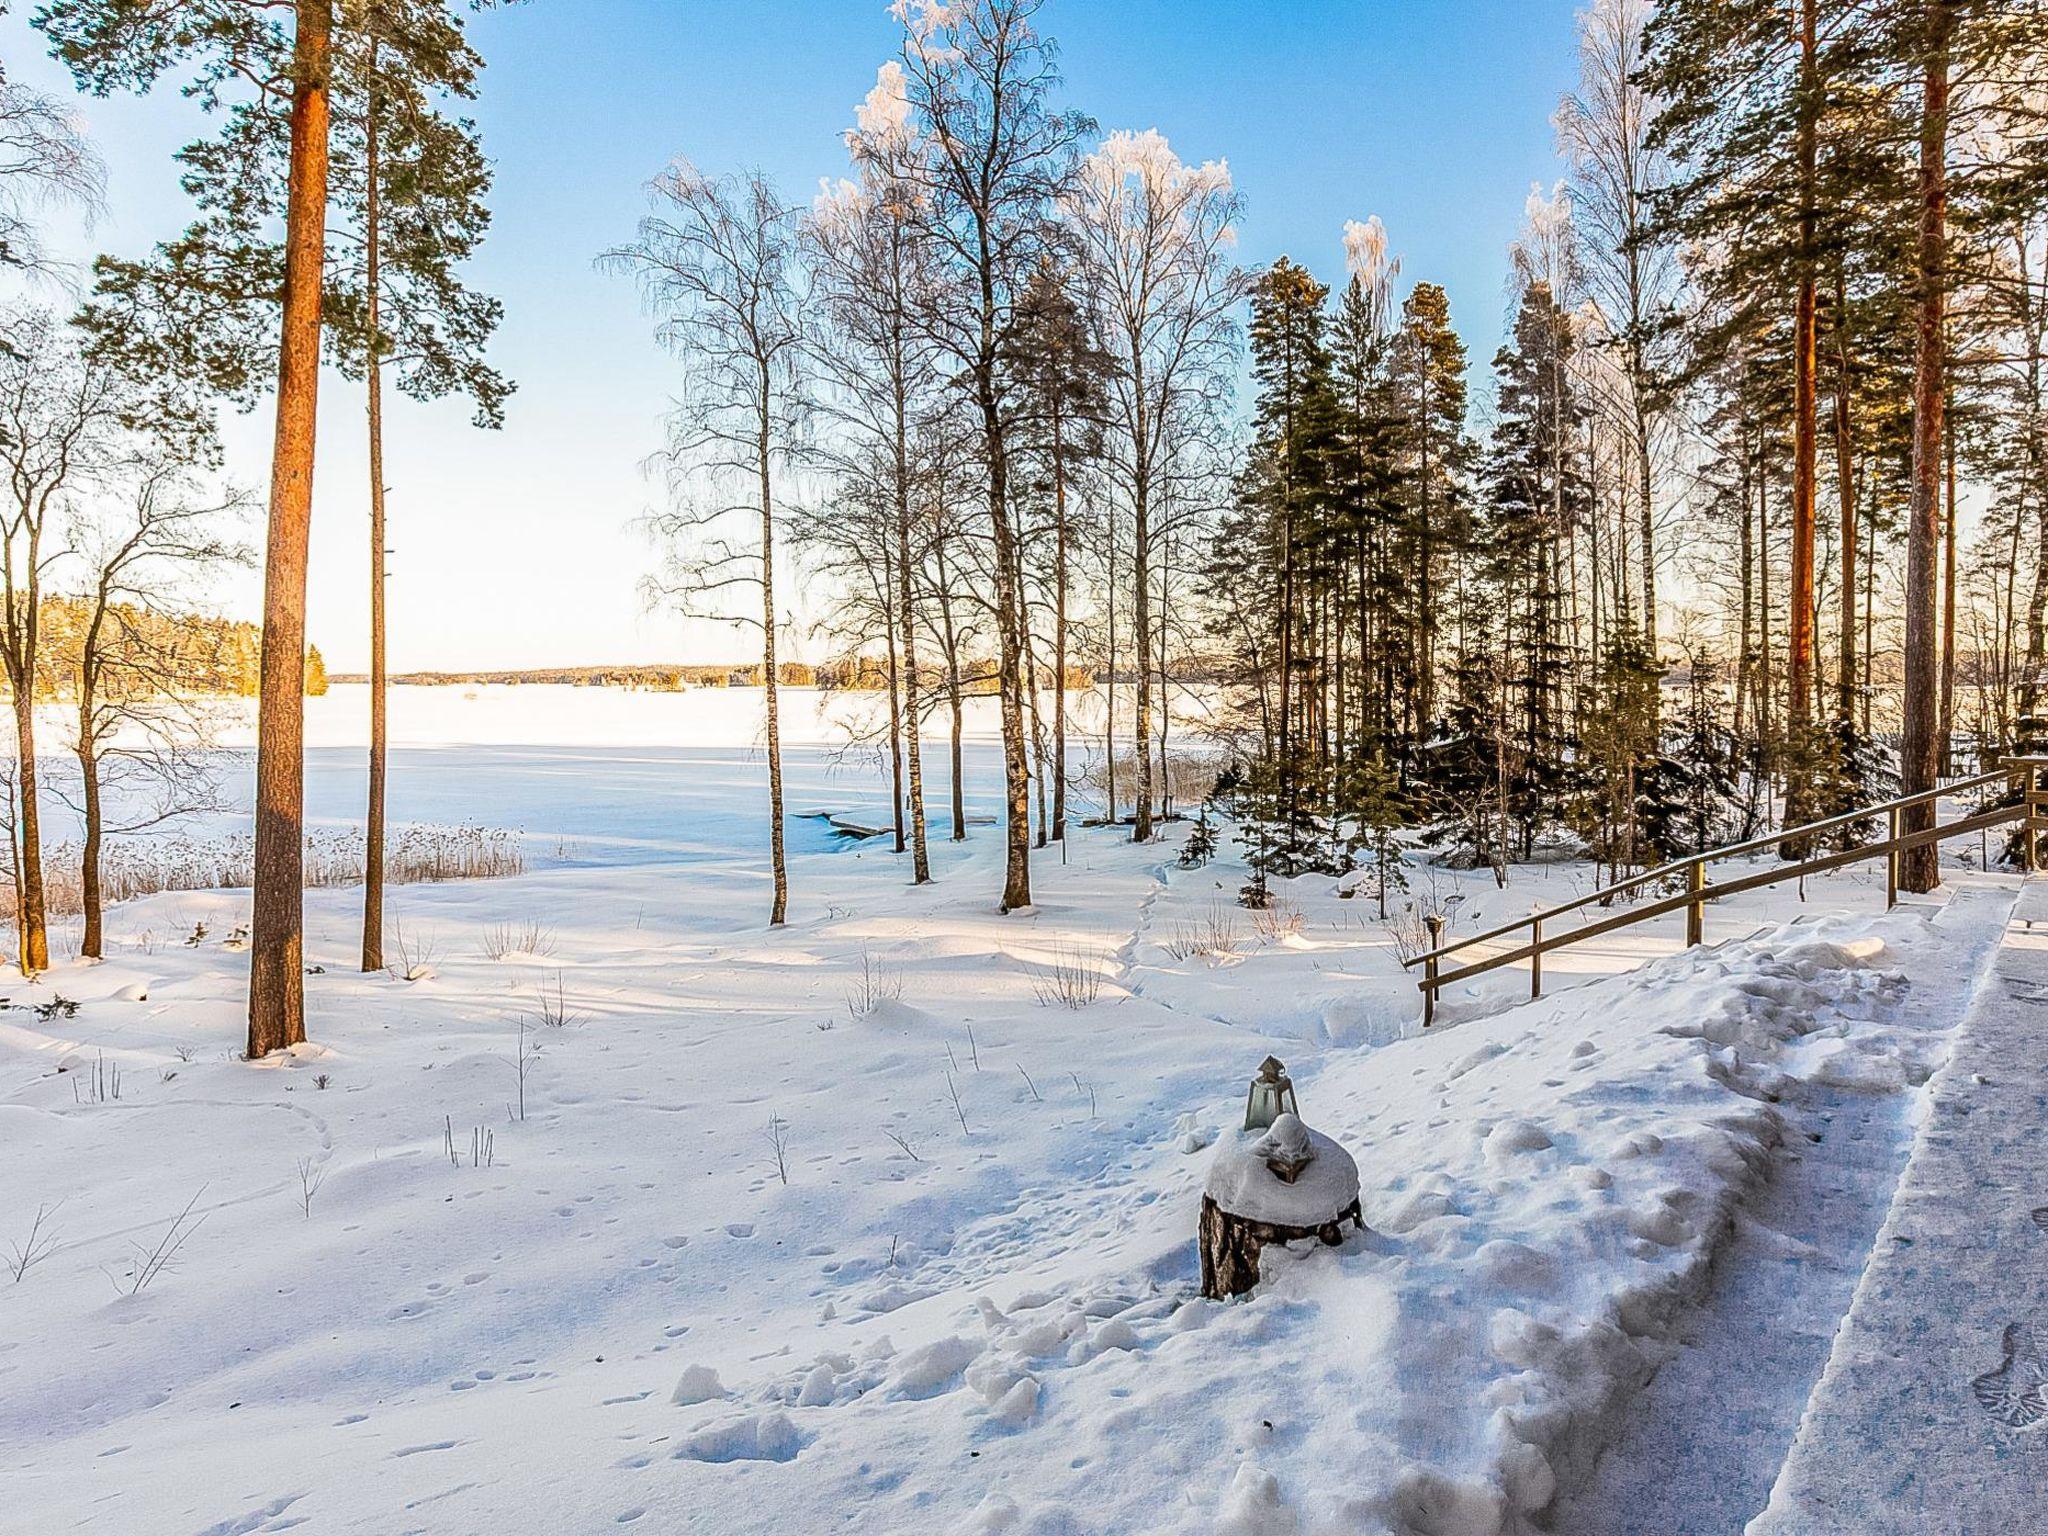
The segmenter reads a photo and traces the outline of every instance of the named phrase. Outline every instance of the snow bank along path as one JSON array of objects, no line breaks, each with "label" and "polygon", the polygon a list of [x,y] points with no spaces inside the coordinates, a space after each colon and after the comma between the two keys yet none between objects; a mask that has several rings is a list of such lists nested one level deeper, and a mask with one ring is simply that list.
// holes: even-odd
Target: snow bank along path
[{"label": "snow bank along path", "polygon": [[2048,1118],[2048,1054],[2043,1051],[2042,1010],[2048,1006],[2048,883],[2027,885],[1997,948],[1992,974],[1959,1031],[1952,1057],[1932,1086],[1931,1105],[1865,1276],[1766,1513],[1749,1527],[1757,1535],[2033,1531],[2048,1525],[2048,1196],[2041,1135]]},{"label": "snow bank along path", "polygon": [[[438,950],[427,981],[352,975],[354,893],[309,899],[311,1047],[254,1066],[234,1059],[246,958],[224,944],[246,902],[239,892],[161,897],[119,911],[106,965],[61,967],[14,1003],[78,1002],[77,1013],[0,1012],[0,1253],[49,1205],[55,1245],[18,1285],[0,1286],[0,1530],[160,1532],[675,1531],[1378,1532],[1471,1536],[1518,1529],[1587,1477],[1786,1133],[1773,1096],[1814,1077],[1886,1092],[1922,1081],[1937,1050],[1906,976],[1935,934],[1923,912],[1792,924],[1419,1038],[1388,934],[1321,880],[1289,884],[1302,926],[1197,955],[1173,939],[1172,913],[1199,910],[1238,870],[1170,871],[1170,851],[1091,833],[1034,872],[1041,906],[1021,919],[993,915],[997,840],[938,846],[940,883],[912,891],[880,851],[801,859],[799,922],[761,931],[762,879],[746,852],[718,865],[542,869],[516,880],[395,892],[405,931]],[[1269,1050],[1290,1061],[1308,1119],[1358,1156],[1368,1225],[1336,1249],[1268,1250],[1266,1284],[1237,1305],[1198,1300],[1192,1232],[1208,1147],[1241,1110],[1244,1078]],[[201,1219],[167,1271],[128,1295],[135,1264],[189,1201]],[[1078,956],[1104,979],[1076,1009],[1042,1001],[1049,969]],[[494,928],[539,923],[548,953],[487,953]],[[534,1023],[557,975],[575,1023]],[[876,1007],[848,1008],[864,965],[886,978]],[[513,1116],[522,1015],[527,1021],[526,1118]],[[122,1068],[118,1099],[85,1088],[101,1059]]]}]

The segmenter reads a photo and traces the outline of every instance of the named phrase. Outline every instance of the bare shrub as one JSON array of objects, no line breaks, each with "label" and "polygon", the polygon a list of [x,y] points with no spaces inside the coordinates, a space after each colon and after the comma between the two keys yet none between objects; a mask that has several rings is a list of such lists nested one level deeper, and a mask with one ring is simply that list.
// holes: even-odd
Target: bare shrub
[{"label": "bare shrub", "polygon": [[1267,907],[1252,909],[1251,921],[1255,933],[1262,943],[1271,944],[1301,932],[1304,920],[1301,912],[1289,903],[1275,898]]},{"label": "bare shrub", "polygon": [[99,1052],[91,1069],[73,1074],[74,1102],[78,1104],[94,1104],[118,1101],[122,1095],[122,1079],[119,1061],[108,1063],[103,1052]]},{"label": "bare shrub", "polygon": [[47,1225],[54,1208],[40,1203],[24,1240],[10,1244],[5,1263],[14,1283],[20,1283],[28,1271],[54,1251],[56,1244],[54,1231]]},{"label": "bare shrub", "polygon": [[[494,1165],[494,1131],[481,1125],[472,1128],[469,1144],[469,1161],[472,1168],[487,1168]],[[462,1155],[452,1129],[452,1117],[444,1116],[444,1148],[452,1167],[463,1167]]]},{"label": "bare shrub", "polygon": [[788,1170],[789,1122],[778,1115],[771,1114],[763,1135],[770,1149],[775,1169],[782,1184],[786,1187],[789,1182]]},{"label": "bare shrub", "polygon": [[412,981],[427,979],[433,974],[433,963],[438,955],[438,943],[432,931],[407,930],[395,915],[389,926],[389,945],[392,958],[386,969],[395,980]]},{"label": "bare shrub", "polygon": [[119,1292],[130,1296],[138,1294],[175,1265],[179,1253],[192,1234],[205,1219],[203,1215],[195,1218],[192,1213],[206,1186],[202,1185],[153,1246],[146,1247],[140,1242],[131,1244],[132,1252],[125,1272],[109,1269],[105,1271]]},{"label": "bare shrub", "polygon": [[[1183,753],[1176,750],[1167,754],[1164,787],[1174,807],[1193,807],[1205,799],[1214,787],[1219,766],[1214,756],[1205,752]],[[1106,757],[1098,750],[1091,750],[1075,781],[1099,804],[1105,804],[1111,777]],[[1115,756],[1114,775],[1118,804],[1110,819],[1130,805],[1130,797],[1137,783],[1137,764],[1134,752],[1122,748]],[[1154,794],[1160,791],[1158,755],[1153,754]]]},{"label": "bare shrub", "polygon": [[303,1157],[298,1160],[297,1169],[301,1191],[300,1201],[304,1215],[309,1219],[312,1204],[326,1176],[326,1168],[310,1157]]},{"label": "bare shrub", "polygon": [[884,1003],[901,1000],[904,983],[901,971],[879,960],[868,951],[862,950],[859,969],[852,977],[846,995],[846,1004],[850,1017],[857,1020],[871,1015]]},{"label": "bare shrub", "polygon": [[541,1052],[538,1041],[530,1041],[526,1016],[522,1015],[517,1022],[517,1045],[515,1059],[517,1087],[517,1119],[522,1122],[526,1119],[525,1086],[531,1066]]},{"label": "bare shrub", "polygon": [[489,960],[502,961],[513,953],[549,957],[556,951],[553,931],[535,921],[496,923],[485,930],[481,945],[482,952]]},{"label": "bare shrub", "polygon": [[1220,958],[1235,953],[1239,935],[1233,907],[1220,901],[1213,901],[1199,918],[1176,920],[1170,938],[1163,946],[1174,959],[1183,960],[1193,957]]},{"label": "bare shrub", "polygon": [[583,1023],[587,1015],[571,1008],[567,1001],[563,974],[556,970],[550,981],[542,983],[538,990],[538,1004],[535,1015],[536,1022],[546,1028],[559,1030]]},{"label": "bare shrub", "polygon": [[1058,950],[1049,965],[1033,968],[1032,978],[1034,994],[1041,1006],[1062,1006],[1076,1011],[1097,1001],[1101,993],[1104,977],[1099,958],[1076,945]]},{"label": "bare shrub", "polygon": [[964,1136],[971,1135],[966,1120],[953,1073],[949,1071],[945,1074],[949,1095]]},{"label": "bare shrub", "polygon": [[885,1136],[909,1157],[914,1162],[922,1162],[922,1158],[918,1154],[913,1143],[907,1134],[890,1131],[884,1131]]}]

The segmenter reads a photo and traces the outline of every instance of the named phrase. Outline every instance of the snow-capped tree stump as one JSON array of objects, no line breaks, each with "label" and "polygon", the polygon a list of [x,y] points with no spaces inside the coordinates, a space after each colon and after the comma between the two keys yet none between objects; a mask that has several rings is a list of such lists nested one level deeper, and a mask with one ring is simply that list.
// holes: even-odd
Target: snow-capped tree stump
[{"label": "snow-capped tree stump", "polygon": [[1206,1181],[1198,1228],[1203,1296],[1221,1300],[1248,1292],[1258,1284],[1262,1247],[1314,1237],[1330,1247],[1339,1243],[1347,1220],[1363,1230],[1357,1167],[1350,1155],[1330,1138],[1305,1126],[1294,1114],[1283,1114],[1266,1131],[1244,1132],[1220,1146]]}]

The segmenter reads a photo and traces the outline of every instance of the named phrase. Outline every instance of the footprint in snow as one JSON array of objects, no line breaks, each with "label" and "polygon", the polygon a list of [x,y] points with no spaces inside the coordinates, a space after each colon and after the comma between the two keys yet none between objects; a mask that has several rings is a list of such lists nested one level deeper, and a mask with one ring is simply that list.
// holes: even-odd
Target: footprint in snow
[{"label": "footprint in snow", "polygon": [[2048,1357],[2037,1342],[2031,1324],[2018,1322],[2007,1325],[2003,1334],[2003,1359],[1999,1367],[1973,1379],[1971,1387],[1980,1405],[1997,1420],[2011,1428],[2031,1428],[2048,1421]]}]

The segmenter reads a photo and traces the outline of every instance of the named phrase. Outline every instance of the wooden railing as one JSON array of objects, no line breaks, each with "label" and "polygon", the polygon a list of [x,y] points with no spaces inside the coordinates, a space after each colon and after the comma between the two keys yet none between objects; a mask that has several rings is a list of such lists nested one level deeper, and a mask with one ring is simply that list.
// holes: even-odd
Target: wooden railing
[{"label": "wooden railing", "polygon": [[[1998,770],[1800,826],[1682,858],[1610,884],[1578,898],[1444,945],[1442,917],[1425,917],[1432,948],[1403,962],[1404,968],[1423,966],[1424,1028],[1433,1025],[1438,993],[1445,987],[1501,967],[1529,961],[1531,998],[1541,996],[1543,954],[1681,910],[1685,913],[1685,941],[1689,947],[1702,942],[1706,902],[1882,857],[1885,861],[1887,909],[1898,901],[1900,857],[1907,850],[2024,819],[2028,835],[2023,840],[2026,871],[2038,870],[2037,833],[2048,830],[2048,758],[2012,758]],[[1879,815],[1887,819],[1887,835],[1879,841],[1789,861],[1719,882],[1709,880],[1708,866],[1776,847],[1811,848],[1830,835]],[[1918,806],[1936,805],[1940,799],[2023,780],[2026,793],[2016,802],[1976,811],[1955,821],[1905,832],[1904,813]],[[1560,933],[1544,934],[1545,925],[1560,917],[1674,880],[1683,881],[1683,891],[1659,896]],[[1444,959],[1527,930],[1526,941],[1446,970]]]}]

